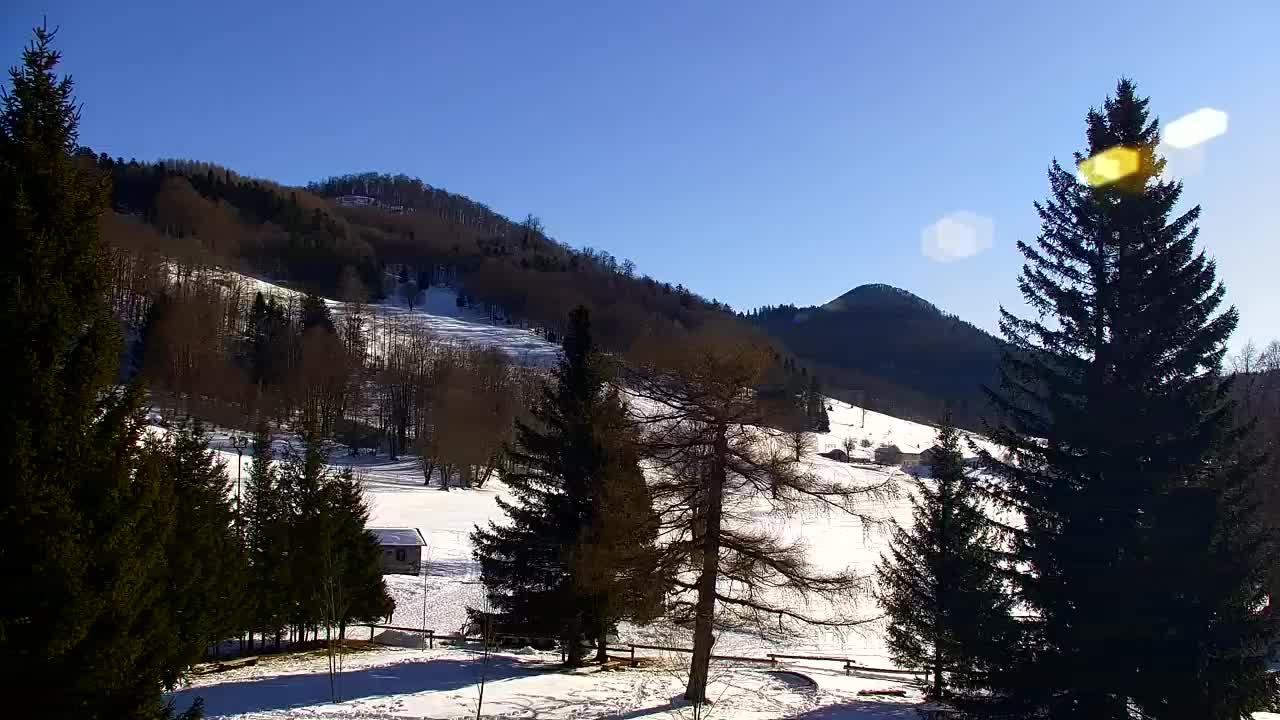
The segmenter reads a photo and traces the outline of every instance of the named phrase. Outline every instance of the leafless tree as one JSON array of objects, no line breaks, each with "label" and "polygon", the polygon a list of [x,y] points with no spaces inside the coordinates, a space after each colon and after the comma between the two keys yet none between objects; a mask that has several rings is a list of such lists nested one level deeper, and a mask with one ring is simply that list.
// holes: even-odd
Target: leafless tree
[{"label": "leafless tree", "polygon": [[[1238,425],[1250,428],[1241,449],[1253,462],[1261,458],[1262,464],[1254,477],[1253,495],[1261,510],[1262,517],[1276,533],[1280,533],[1280,341],[1272,341],[1261,349],[1251,340],[1246,342],[1238,353],[1229,359],[1233,374],[1233,390]],[[1273,598],[1280,597],[1280,570],[1276,570],[1268,580]],[[1273,604],[1271,612],[1277,612]]]},{"label": "leafless tree", "polygon": [[432,340],[428,333],[420,329],[399,327],[388,330],[382,346],[382,363],[375,380],[382,423],[386,431],[391,455],[393,459],[409,447],[410,432],[416,428],[420,389],[424,384],[424,377],[430,370]]},{"label": "leafless tree", "polygon": [[[715,628],[749,630],[768,635],[790,635],[799,623],[844,628],[867,620],[840,611],[855,594],[865,591],[865,579],[850,572],[823,573],[808,565],[804,544],[784,540],[760,526],[757,513],[790,514],[809,508],[851,513],[869,524],[880,523],[865,504],[885,498],[893,490],[889,480],[867,484],[820,479],[771,449],[779,442],[778,432],[763,426],[764,416],[755,389],[770,363],[771,353],[761,340],[710,326],[682,343],[650,342],[651,354],[638,356],[627,381],[640,402],[639,417],[645,429],[643,445],[653,473],[651,491],[661,522],[664,574],[676,589],[668,604],[674,620],[693,625],[694,646],[685,698],[692,702],[704,701]],[[824,601],[826,613],[812,613],[803,609],[807,600]]]},{"label": "leafless tree", "polygon": [[410,280],[409,282],[403,283],[400,287],[400,293],[408,309],[412,311],[417,301],[420,289],[416,281]]},{"label": "leafless tree", "polygon": [[812,453],[815,448],[815,442],[811,433],[805,430],[791,430],[786,433],[785,438],[786,444],[789,450],[792,454],[795,462],[800,462],[804,454]]},{"label": "leafless tree", "polygon": [[353,367],[339,337],[324,329],[313,328],[302,335],[299,368],[292,376],[293,394],[299,413],[298,422],[300,427],[318,432],[321,437],[332,437],[338,420],[343,415],[350,397]]}]

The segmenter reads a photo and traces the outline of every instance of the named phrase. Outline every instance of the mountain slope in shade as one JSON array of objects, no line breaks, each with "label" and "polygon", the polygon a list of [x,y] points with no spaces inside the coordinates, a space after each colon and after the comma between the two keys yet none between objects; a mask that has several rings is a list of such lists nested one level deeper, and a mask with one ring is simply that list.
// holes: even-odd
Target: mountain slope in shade
[{"label": "mountain slope in shade", "polygon": [[934,421],[949,403],[960,425],[977,428],[986,405],[980,386],[995,384],[1002,342],[992,335],[944,311],[906,290],[883,284],[861,285],[819,307],[800,308],[788,305],[762,308],[747,315],[795,354],[802,364],[812,367],[835,397],[864,403],[869,407],[918,420]]}]

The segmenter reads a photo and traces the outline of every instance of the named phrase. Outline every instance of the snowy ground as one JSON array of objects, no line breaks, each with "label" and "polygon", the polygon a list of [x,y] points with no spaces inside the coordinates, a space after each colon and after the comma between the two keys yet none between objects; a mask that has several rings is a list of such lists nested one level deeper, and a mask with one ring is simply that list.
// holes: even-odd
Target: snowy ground
[{"label": "snowy ground", "polygon": [[[461,649],[413,650],[390,649],[349,654],[335,680],[338,703],[332,701],[325,657],[265,659],[258,665],[200,678],[176,695],[181,707],[196,695],[204,698],[207,718],[323,718],[337,720],[361,718],[448,718],[476,716],[481,678],[486,679],[481,716],[511,718],[693,718],[694,710],[681,700],[684,666],[670,658],[652,657],[640,667],[585,668],[568,672],[558,667],[558,655],[494,653],[486,663],[477,653]],[[771,671],[768,666],[716,664],[708,694],[713,703],[701,715],[708,718],[818,718],[872,720],[915,717],[920,698],[913,689],[906,697],[860,696],[857,691],[890,689],[901,685],[870,676],[852,677],[835,668],[797,665],[785,673]]]},{"label": "snowy ground", "polygon": [[[254,667],[200,677],[178,694],[184,702],[195,696],[205,697],[208,717],[354,718],[475,716],[481,661],[463,649],[410,650],[386,649],[350,655],[338,682],[340,703],[331,705],[324,658],[269,658]],[[468,536],[476,525],[501,518],[495,500],[506,489],[496,480],[481,489],[443,491],[425,485],[414,457],[390,463],[384,456],[351,458],[340,452],[331,457],[334,466],[352,466],[365,483],[373,527],[418,527],[428,543],[426,577],[386,576],[397,605],[391,624],[454,633],[464,624],[466,606],[479,606],[481,587]],[[693,717],[692,709],[680,704],[687,656],[653,657],[644,668],[564,672],[548,669],[559,657],[532,653],[496,655],[489,664],[483,715],[493,717],[584,718]],[[847,677],[838,663],[799,662],[784,666],[816,682],[816,690],[794,676],[770,675],[766,666],[715,663],[710,695],[718,700],[703,717],[784,718],[913,718],[920,699],[917,688],[900,677]],[[452,291],[433,287],[414,311],[392,304],[373,306],[378,323],[422,324],[440,339],[500,347],[520,363],[553,363],[559,349],[526,330],[492,324],[472,311],[456,307]],[[886,528],[869,526],[849,516],[825,514],[779,517],[762,507],[755,521],[807,542],[814,565],[826,570],[852,569],[868,574],[887,545]],[[880,623],[872,621],[854,631],[811,633],[770,645],[750,636],[725,634],[717,640],[716,653],[753,656],[785,651],[849,657],[867,666],[888,667]],[[831,432],[817,436],[816,452],[841,446],[846,437],[870,443],[854,452],[855,459],[866,459],[877,445],[895,444],[905,452],[919,452],[934,442],[933,428],[832,401]],[[804,458],[813,472],[859,484],[904,477],[899,470],[836,463],[814,455]],[[620,640],[688,646],[678,631],[663,627],[622,628]],[[882,519],[908,519],[907,496],[865,510]],[[235,480],[237,457],[225,434],[215,434],[211,441]],[[873,699],[856,695],[859,690],[888,688],[907,692],[906,698]],[[870,598],[851,599],[863,617],[874,619],[878,612]],[[282,294],[290,292],[254,279],[252,288]],[[330,303],[338,316],[346,309],[339,303]],[[366,637],[358,627],[352,637]]]},{"label": "snowy ground", "polygon": [[[351,655],[339,682],[341,703],[331,704],[323,658],[266,660],[256,667],[198,678],[179,697],[204,696],[209,717],[361,718],[474,716],[480,664],[474,654],[458,649],[415,650],[387,649]],[[349,458],[339,451],[332,459],[335,466],[351,466],[364,480],[373,526],[419,527],[428,543],[426,577],[386,576],[398,606],[390,624],[453,633],[463,625],[466,607],[479,605],[481,586],[468,535],[475,525],[501,518],[495,500],[506,488],[496,480],[481,489],[444,491],[423,485],[421,473],[413,457],[390,463],[384,456]],[[559,656],[505,654],[492,659],[483,715],[494,717],[589,718],[692,717],[692,709],[679,704],[686,656],[648,652],[657,664],[638,669],[565,672],[550,670]],[[802,662],[783,665],[817,682],[817,691],[796,686],[796,678],[770,675],[766,667],[717,662],[712,697],[719,698],[709,717],[784,718],[912,718],[920,697],[914,686],[900,677],[846,677],[839,663]],[[866,527],[850,516],[824,514],[779,519],[763,510],[756,520],[809,543],[811,560],[820,568],[870,571],[888,541],[884,530]],[[849,657],[869,666],[888,666],[879,623],[873,622],[852,632],[811,633],[784,643],[766,643],[752,636],[724,634],[717,642],[716,653],[753,656],[786,651]],[[846,435],[897,444],[904,449],[928,445],[933,430],[868,411],[865,426],[859,409],[833,404],[832,433],[818,436],[818,450],[839,445]],[[897,471],[847,465],[815,456],[805,458],[814,472],[855,482],[873,482]],[[688,645],[678,632],[665,627],[622,628],[620,641]],[[904,496],[871,510],[885,518],[905,518],[908,505]],[[214,435],[213,446],[228,462],[228,472],[234,479],[236,456],[223,435]],[[878,699],[857,696],[857,690],[888,688],[907,691],[907,698]],[[858,606],[864,617],[875,617],[875,605],[865,597]],[[364,639],[366,630],[357,627],[351,636]]]},{"label": "snowy ground", "polygon": [[[548,342],[536,332],[516,326],[492,322],[480,308],[458,308],[456,290],[443,286],[433,286],[418,295],[412,311],[399,296],[366,305],[365,309],[372,321],[370,329],[374,332],[389,325],[399,324],[426,329],[439,341],[499,348],[515,362],[526,365],[550,366],[557,361],[560,350],[559,346]],[[223,286],[229,289],[234,287],[250,295],[259,291],[280,301],[299,301],[302,293],[254,277],[233,272],[216,270],[210,273]],[[336,320],[348,311],[346,303],[334,300],[325,300]]]}]

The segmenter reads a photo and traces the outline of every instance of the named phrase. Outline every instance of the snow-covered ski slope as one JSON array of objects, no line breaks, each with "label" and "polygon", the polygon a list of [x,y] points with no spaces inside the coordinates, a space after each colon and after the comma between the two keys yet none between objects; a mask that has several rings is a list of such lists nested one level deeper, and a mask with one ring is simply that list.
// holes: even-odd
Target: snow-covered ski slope
[{"label": "snow-covered ski slope", "polygon": [[[457,293],[449,287],[433,286],[420,294],[412,309],[400,298],[364,305],[371,321],[368,330],[372,335],[393,325],[426,329],[438,341],[460,343],[500,349],[515,362],[527,365],[550,366],[559,358],[560,346],[548,342],[535,332],[528,329],[491,322],[484,312],[478,308],[457,307]],[[251,295],[257,292],[285,301],[300,301],[300,292],[261,279],[228,271],[213,271],[214,278],[228,290],[234,286]],[[336,300],[325,300],[336,320],[347,312],[347,304]]]},{"label": "snow-covered ski slope", "polygon": [[[426,329],[437,340],[499,348],[515,362],[526,365],[548,366],[555,364],[560,352],[559,346],[548,342],[536,333],[519,327],[492,323],[484,313],[474,308],[461,308],[456,305],[457,295],[453,290],[445,287],[431,287],[420,295],[421,304],[416,304],[411,311],[404,303],[386,302],[368,306],[376,325],[395,323]],[[344,303],[328,301],[335,317],[339,317],[347,310]]]}]

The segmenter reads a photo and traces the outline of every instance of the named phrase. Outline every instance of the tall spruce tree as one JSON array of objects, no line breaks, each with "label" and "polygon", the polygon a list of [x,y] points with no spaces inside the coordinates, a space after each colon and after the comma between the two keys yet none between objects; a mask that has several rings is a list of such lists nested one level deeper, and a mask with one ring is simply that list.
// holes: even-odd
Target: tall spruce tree
[{"label": "tall spruce tree", "polygon": [[928,695],[935,701],[949,701],[984,688],[991,661],[1012,638],[1011,595],[1004,589],[995,529],[984,514],[977,480],[966,472],[962,459],[959,434],[947,413],[939,426],[937,441],[928,463],[929,479],[916,478],[912,528],[896,527],[889,555],[877,567],[879,599],[889,619],[888,645],[893,658],[900,666],[929,670],[932,680]]},{"label": "tall spruce tree", "polygon": [[10,350],[0,354],[0,370],[9,386],[0,397],[0,575],[20,591],[0,593],[0,674],[10,688],[44,688],[34,714],[48,718],[151,717],[161,714],[160,690],[170,671],[162,654],[150,652],[175,630],[163,596],[167,580],[166,545],[172,526],[173,488],[155,463],[142,462],[140,392],[112,390],[121,341],[106,301],[110,274],[98,224],[107,200],[107,183],[94,170],[73,160],[79,116],[70,79],[56,76],[59,54],[52,47],[54,33],[39,27],[19,66],[11,69],[0,112],[0,316],[0,335]]},{"label": "tall spruce tree", "polygon": [[335,331],[335,327],[332,315],[323,297],[315,293],[307,293],[304,297],[300,309],[300,323],[303,330],[309,330],[313,328],[320,328],[331,333]]},{"label": "tall spruce tree", "polygon": [[148,451],[159,454],[164,475],[173,485],[174,510],[172,534],[167,543],[168,582],[164,593],[172,618],[174,634],[152,652],[168,652],[172,656],[166,664],[170,673],[164,682],[171,687],[180,679],[179,673],[203,658],[210,640],[235,636],[247,623],[243,587],[247,573],[246,555],[237,535],[234,512],[230,498],[230,482],[225,466],[209,448],[199,424],[180,429],[165,439],[148,440]]},{"label": "tall spruce tree", "polygon": [[822,433],[830,432],[830,424],[824,396],[822,395],[820,383],[816,375],[811,375],[809,381],[805,395],[806,414],[809,419],[809,429],[815,432]]},{"label": "tall spruce tree", "polygon": [[585,600],[586,633],[596,641],[596,662],[607,662],[607,638],[621,619],[644,625],[652,621],[661,611],[667,586],[660,579],[660,554],[656,545],[660,524],[638,457],[636,438],[627,406],[616,389],[609,389],[602,403],[597,434],[606,457],[603,473],[593,487],[589,516],[570,555],[570,567],[577,589]]},{"label": "tall spruce tree", "polygon": [[617,396],[604,393],[607,375],[604,359],[592,340],[588,310],[579,306],[570,315],[569,329],[563,340],[563,357],[532,409],[534,424],[518,423],[516,446],[507,452],[515,468],[527,468],[504,477],[515,502],[497,500],[508,522],[477,529],[471,534],[490,604],[506,619],[538,628],[560,638],[569,663],[576,664],[583,659],[582,639],[599,636],[609,623],[609,615],[625,615],[617,598],[601,597],[618,588],[618,584],[583,578],[584,564],[599,569],[609,563],[619,572],[626,572],[622,558],[602,558],[603,544],[596,545],[591,553],[583,553],[581,542],[606,531],[607,525],[650,517],[642,511],[617,517],[602,513],[606,497],[629,496],[628,507],[635,511],[635,495],[624,490],[612,496],[605,489],[611,476],[619,486],[634,488],[635,456],[618,451]]},{"label": "tall spruce tree", "polygon": [[288,523],[288,608],[296,639],[305,639],[309,630],[318,631],[325,597],[326,563],[332,562],[333,549],[329,532],[331,528],[326,513],[328,504],[327,485],[331,476],[325,464],[322,442],[318,433],[304,433],[302,451],[290,451],[278,472]]},{"label": "tall spruce tree", "polygon": [[1012,529],[1020,600],[1031,611],[1024,625],[1026,653],[993,675],[1018,712],[1060,718],[1174,718],[1240,718],[1266,694],[1265,654],[1275,635],[1275,623],[1262,613],[1264,541],[1243,498],[1251,463],[1233,461],[1237,441],[1220,369],[1226,339],[1237,323],[1235,309],[1221,309],[1225,290],[1215,279],[1215,264],[1196,249],[1198,206],[1175,215],[1182,183],[1160,177],[1165,162],[1156,153],[1160,129],[1130,80],[1120,80],[1115,95],[1087,115],[1087,149],[1075,157],[1077,164],[1106,153],[1101,164],[1077,173],[1054,162],[1049,169],[1050,198],[1037,206],[1043,229],[1034,243],[1018,243],[1026,261],[1019,282],[1024,298],[1040,317],[1026,320],[1002,309],[1001,326],[1009,345],[1000,392],[990,393],[1001,416],[991,436],[1007,450],[1007,462],[986,456],[988,466],[1003,482],[1005,500],[1026,522]]},{"label": "tall spruce tree", "polygon": [[245,549],[249,564],[248,593],[251,598],[252,621],[249,630],[259,632],[263,648],[269,636],[278,644],[280,628],[284,627],[291,618],[288,589],[291,585],[289,570],[289,521],[284,490],[277,470],[273,465],[272,439],[267,424],[261,421],[255,432],[252,459],[245,485],[244,537]]},{"label": "tall spruce tree", "polygon": [[366,529],[370,511],[364,497],[362,485],[349,468],[335,474],[326,485],[327,542],[333,549],[331,572],[325,593],[336,613],[330,613],[338,627],[340,639],[345,639],[346,626],[351,620],[375,621],[379,618],[390,616],[394,610],[394,602],[387,590],[380,568],[381,548],[375,536]]},{"label": "tall spruce tree", "polygon": [[[264,541],[283,534],[285,540],[276,547],[250,553],[255,558],[261,557],[268,563],[253,571],[271,605],[262,611],[262,622],[273,623],[282,619],[291,625],[296,640],[333,626],[341,635],[352,620],[386,616],[395,608],[382,577],[379,564],[380,547],[366,528],[369,513],[360,484],[349,470],[335,471],[326,465],[324,445],[318,433],[304,433],[302,451],[290,452],[274,477],[277,490],[267,494],[273,504],[279,499],[283,528],[273,522],[264,522]],[[250,501],[251,529],[257,522],[257,478],[250,479],[255,492]],[[282,565],[284,582],[265,575],[278,564]]]}]

